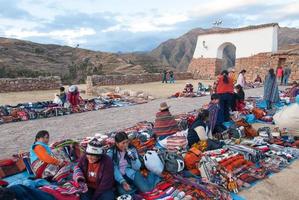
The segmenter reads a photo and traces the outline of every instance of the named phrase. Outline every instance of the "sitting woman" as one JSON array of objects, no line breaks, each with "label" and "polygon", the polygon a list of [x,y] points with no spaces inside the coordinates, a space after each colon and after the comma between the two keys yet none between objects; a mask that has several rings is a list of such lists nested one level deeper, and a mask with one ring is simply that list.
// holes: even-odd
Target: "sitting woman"
[{"label": "sitting woman", "polygon": [[30,152],[30,160],[33,172],[35,173],[37,179],[38,178],[53,178],[53,180],[58,181],[59,175],[59,171],[62,167],[66,165],[67,163],[66,161],[60,160],[56,157],[48,145],[49,139],[49,135],[48,131],[44,130],[37,132],[34,143],[31,147]]},{"label": "sitting woman", "polygon": [[[114,180],[113,163],[110,157],[106,155],[103,146],[101,142],[96,139],[92,139],[89,143],[86,150],[86,155],[83,155],[80,160],[74,171],[74,179],[79,182],[82,181],[87,183],[88,188],[88,192],[84,193],[80,195],[80,200],[86,200],[90,199],[99,200],[111,200],[115,199],[114,190]],[[78,175],[83,174],[83,177]]]},{"label": "sitting woman", "polygon": [[156,114],[156,117],[153,130],[154,133],[157,138],[158,143],[159,142],[176,133],[179,131],[178,125],[171,113],[170,114],[169,107],[166,102],[161,102],[159,110],[161,111]]},{"label": "sitting woman", "polygon": [[254,83],[262,83],[262,80],[260,76],[258,74],[256,78],[254,81]]},{"label": "sitting woman", "polygon": [[292,84],[292,87],[288,89],[287,94],[286,92],[286,96],[292,98],[290,99],[295,99],[295,98],[299,93],[299,85],[295,80]]},{"label": "sitting woman", "polygon": [[117,183],[117,189],[120,194],[130,194],[134,193],[136,189],[141,192],[147,192],[152,190],[160,180],[160,177],[150,172],[146,177],[140,172],[141,164],[137,151],[133,146],[129,146],[129,142],[127,134],[124,132],[120,132],[115,135],[115,145],[108,151],[108,155],[112,158],[114,165],[114,176]]},{"label": "sitting woman", "polygon": [[[210,132],[208,127],[209,111],[207,110],[204,110],[200,111],[197,117],[188,130],[187,141],[188,139],[188,146],[191,147],[200,141],[204,142],[207,141],[209,132]],[[208,143],[204,144],[207,145],[207,144]]]},{"label": "sitting woman", "polygon": [[234,97],[234,103],[235,107],[234,105],[235,110],[239,111],[243,111],[244,110],[246,105],[244,101],[245,97],[245,94],[241,85],[236,85],[235,88],[236,92],[235,90]]}]

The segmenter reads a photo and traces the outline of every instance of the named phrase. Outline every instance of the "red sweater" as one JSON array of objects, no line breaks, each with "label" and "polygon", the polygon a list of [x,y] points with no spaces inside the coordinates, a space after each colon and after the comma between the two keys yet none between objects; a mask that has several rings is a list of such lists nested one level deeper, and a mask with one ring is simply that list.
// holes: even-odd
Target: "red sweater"
[{"label": "red sweater", "polygon": [[224,83],[223,78],[223,76],[221,75],[218,80],[218,86],[217,84],[216,92],[217,94],[232,93],[234,92],[234,86],[233,81],[229,76],[228,79],[228,83]]}]

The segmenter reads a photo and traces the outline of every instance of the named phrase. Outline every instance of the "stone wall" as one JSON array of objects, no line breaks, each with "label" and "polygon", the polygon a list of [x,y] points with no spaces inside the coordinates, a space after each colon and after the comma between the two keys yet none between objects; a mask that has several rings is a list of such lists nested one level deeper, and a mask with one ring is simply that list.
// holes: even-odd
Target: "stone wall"
[{"label": "stone wall", "polygon": [[[93,87],[99,86],[112,85],[138,84],[141,83],[154,82],[161,81],[162,79],[162,74],[157,73],[153,73],[151,74],[147,74],[127,75],[98,75],[88,76],[86,81],[87,87],[86,92],[89,94],[93,93],[92,92]],[[174,74],[175,80],[184,80],[191,79],[193,78],[192,73],[184,72],[180,73],[176,73]]]},{"label": "stone wall", "polygon": [[262,80],[264,80],[264,78],[270,68],[276,68],[277,65],[271,56],[271,53],[262,53],[249,57],[236,59],[235,63],[235,67],[236,73],[238,73],[245,68],[246,72],[245,76],[247,81],[254,81],[254,80],[257,76],[257,74],[261,76]]},{"label": "stone wall", "polygon": [[26,91],[39,90],[58,89],[61,85],[61,78],[58,76],[51,76],[53,77],[49,77],[29,78],[1,78],[0,81],[0,92],[11,92]]},{"label": "stone wall", "polygon": [[194,78],[199,79],[215,79],[215,76],[220,72],[219,68],[221,68],[221,59],[213,58],[196,58],[198,59],[193,58],[190,63],[188,68],[188,72],[192,73]]},{"label": "stone wall", "polygon": [[[236,59],[235,64],[235,69],[238,74],[242,69],[246,69],[246,81],[253,81],[256,77],[258,73],[263,80],[269,69],[272,68],[275,70],[280,65],[288,64],[292,63],[291,68],[292,72],[289,81],[299,80],[299,54],[280,54],[262,53],[249,57],[241,58]],[[214,58],[196,58],[198,59],[193,58],[188,68],[188,71],[191,72],[196,79],[215,79],[216,76],[221,73],[222,60]]]}]

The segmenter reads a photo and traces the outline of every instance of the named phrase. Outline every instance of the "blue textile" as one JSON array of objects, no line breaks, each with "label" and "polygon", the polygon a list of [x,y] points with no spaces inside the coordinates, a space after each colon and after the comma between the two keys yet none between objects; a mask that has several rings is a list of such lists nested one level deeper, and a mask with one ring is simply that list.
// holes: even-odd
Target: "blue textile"
[{"label": "blue textile", "polygon": [[12,183],[19,180],[24,180],[28,178],[29,176],[28,172],[27,171],[23,171],[25,172],[20,173],[7,177],[2,180],[4,180],[9,183]]},{"label": "blue textile", "polygon": [[32,188],[27,187],[23,185],[14,185],[8,188],[8,189],[13,192],[18,200],[35,200],[39,199],[46,200],[55,200],[55,198],[51,195],[48,193],[42,191],[38,189]]},{"label": "blue textile", "polygon": [[26,186],[30,188],[36,188],[46,185],[50,185],[50,183],[44,179],[39,179],[33,180],[29,179],[21,180],[23,179],[19,179],[15,181],[11,183],[10,183],[8,187],[10,187],[14,185],[22,185]]},{"label": "blue textile", "polygon": [[248,114],[245,116],[245,120],[250,124],[257,122],[256,121],[255,115],[253,114]]}]

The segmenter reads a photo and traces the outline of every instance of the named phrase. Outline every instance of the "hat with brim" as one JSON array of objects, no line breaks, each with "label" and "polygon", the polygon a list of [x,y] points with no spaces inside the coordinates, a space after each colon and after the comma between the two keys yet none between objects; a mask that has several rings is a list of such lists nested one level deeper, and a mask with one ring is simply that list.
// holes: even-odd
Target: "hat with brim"
[{"label": "hat with brim", "polygon": [[168,106],[166,102],[162,102],[160,105],[159,111],[160,110],[161,111],[166,110],[170,108],[170,106]]},{"label": "hat with brim", "polygon": [[104,154],[104,150],[103,146],[101,142],[95,138],[89,142],[86,149],[86,154],[89,155],[93,155],[98,156]]}]

